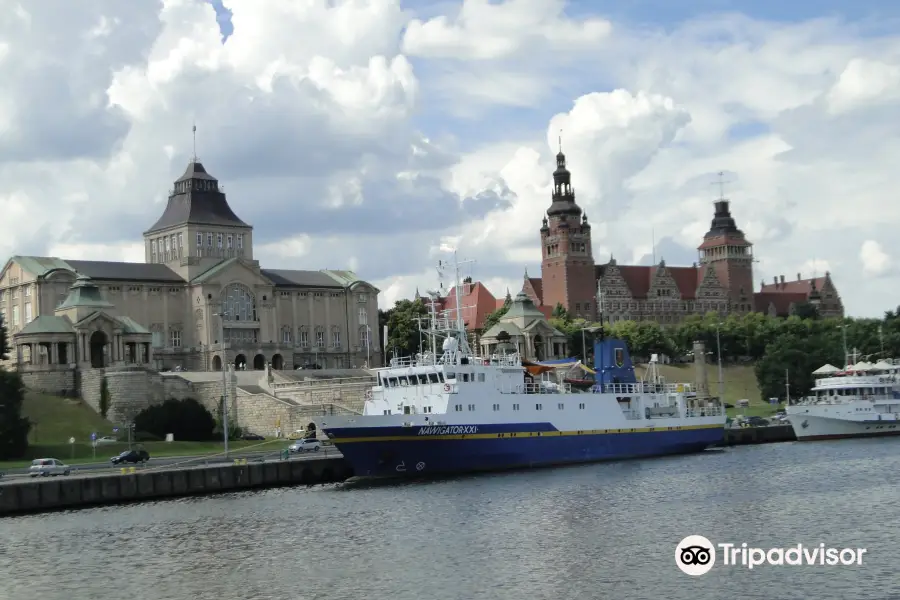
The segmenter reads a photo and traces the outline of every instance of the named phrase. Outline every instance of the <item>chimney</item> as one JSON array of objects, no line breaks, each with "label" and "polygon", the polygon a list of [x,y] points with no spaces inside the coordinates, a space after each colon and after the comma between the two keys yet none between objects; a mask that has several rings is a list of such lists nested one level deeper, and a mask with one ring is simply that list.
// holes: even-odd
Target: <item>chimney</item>
[{"label": "chimney", "polygon": [[801,281],[801,273],[797,273],[797,281]]},{"label": "chimney", "polygon": [[778,278],[776,275],[774,278],[774,283],[776,290],[778,287]]},{"label": "chimney", "polygon": [[782,286],[784,286],[785,282],[785,276],[783,275],[780,276]]}]

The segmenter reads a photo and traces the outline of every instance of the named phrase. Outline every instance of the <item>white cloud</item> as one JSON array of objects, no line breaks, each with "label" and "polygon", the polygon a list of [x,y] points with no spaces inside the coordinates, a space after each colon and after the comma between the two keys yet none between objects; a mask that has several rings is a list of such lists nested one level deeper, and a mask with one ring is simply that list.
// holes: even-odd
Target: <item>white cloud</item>
[{"label": "white cloud", "polygon": [[500,3],[492,3],[487,0],[464,0],[455,19],[442,15],[424,22],[415,18],[409,23],[404,34],[403,49],[409,54],[431,58],[449,58],[467,60],[494,60],[519,56],[524,50],[551,52],[584,50],[606,39],[611,30],[611,24],[606,19],[592,18],[574,21],[563,14],[565,3],[560,0],[506,0]]},{"label": "white cloud", "polygon": [[141,234],[160,214],[170,187],[192,152],[191,125],[197,122],[197,150],[209,170],[222,180],[236,214],[255,225],[256,257],[272,268],[356,268],[384,290],[383,304],[436,284],[434,251],[453,240],[462,257],[476,258],[473,275],[488,282],[496,296],[520,289],[523,270],[539,275],[539,228],[550,199],[551,172],[560,128],[579,203],[591,217],[597,261],[647,255],[653,234],[668,263],[690,262],[712,216],[715,172],[725,171],[733,215],[756,246],[756,280],[830,272],[852,314],[881,315],[899,247],[900,204],[892,202],[900,153],[900,36],[867,37],[865,30],[830,18],[784,25],[735,15],[702,16],[664,30],[567,12],[561,0],[464,1],[452,8],[440,3],[417,21],[394,0],[226,1],[235,31],[224,45],[212,5],[192,0],[127,3],[97,0],[49,5],[0,0],[0,211],[0,253],[51,253],[72,258],[142,257]]},{"label": "white cloud", "polygon": [[867,240],[862,243],[859,253],[859,259],[862,264],[863,272],[867,275],[876,277],[885,275],[892,267],[892,259],[883,249],[881,245],[877,241],[871,240]]}]

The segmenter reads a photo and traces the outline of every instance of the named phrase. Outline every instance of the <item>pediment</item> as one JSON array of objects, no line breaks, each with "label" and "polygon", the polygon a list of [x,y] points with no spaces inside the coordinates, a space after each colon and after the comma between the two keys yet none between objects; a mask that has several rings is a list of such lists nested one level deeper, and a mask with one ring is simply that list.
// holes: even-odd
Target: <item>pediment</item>
[{"label": "pediment", "polygon": [[273,286],[274,282],[263,275],[257,263],[234,258],[218,264],[192,280],[192,284],[216,285],[223,286],[233,283],[242,283],[251,287],[262,286]]},{"label": "pediment", "polygon": [[103,311],[96,311],[86,317],[75,323],[75,328],[80,329],[85,329],[98,330],[103,329],[112,331],[122,329],[121,325],[114,317]]}]

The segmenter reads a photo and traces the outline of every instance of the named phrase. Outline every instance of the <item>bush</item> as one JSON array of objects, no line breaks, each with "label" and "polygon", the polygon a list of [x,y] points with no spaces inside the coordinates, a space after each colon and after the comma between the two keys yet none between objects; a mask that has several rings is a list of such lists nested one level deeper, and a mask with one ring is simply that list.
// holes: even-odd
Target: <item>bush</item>
[{"label": "bush", "polygon": [[149,407],[137,415],[134,420],[135,430],[147,434],[153,435],[160,439],[165,439],[166,434],[173,433],[175,441],[209,441],[214,439],[215,420],[213,416],[204,406],[194,399],[190,398],[183,400],[170,399],[159,405]]},{"label": "bush", "polygon": [[99,407],[101,416],[105,419],[108,413],[110,401],[109,389],[108,388],[108,383],[105,377],[101,380],[100,396]]}]

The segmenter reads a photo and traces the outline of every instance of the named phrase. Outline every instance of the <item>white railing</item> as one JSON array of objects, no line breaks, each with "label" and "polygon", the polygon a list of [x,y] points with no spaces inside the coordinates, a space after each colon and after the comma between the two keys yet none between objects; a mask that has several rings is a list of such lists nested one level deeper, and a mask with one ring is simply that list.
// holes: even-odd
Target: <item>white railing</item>
[{"label": "white railing", "polygon": [[690,418],[718,416],[723,415],[725,411],[724,407],[718,406],[707,406],[703,407],[690,408],[685,411],[685,417]]},{"label": "white railing", "polygon": [[[391,359],[386,370],[421,366],[431,366],[440,365],[443,354],[435,355],[428,353],[420,355],[414,356],[399,357]],[[517,367],[521,366],[520,358],[516,355],[494,355],[490,357],[481,357],[472,355],[464,356],[469,366]],[[468,365],[459,365],[452,363],[443,366],[450,367],[464,367]]]},{"label": "white railing", "polygon": [[559,384],[554,388],[549,387],[536,383],[523,383],[513,386],[502,386],[498,391],[502,394],[567,394],[571,393],[571,384]]},{"label": "white railing", "polygon": [[900,378],[895,375],[872,375],[860,376],[853,375],[839,377],[816,379],[816,387],[829,388],[848,388],[873,385],[878,385],[895,384],[900,382]]},{"label": "white railing", "polygon": [[683,384],[661,383],[657,384],[646,382],[638,382],[636,383],[612,383],[602,384],[601,388],[603,393],[624,395],[631,394],[667,394],[688,393],[692,392],[690,384]]}]

